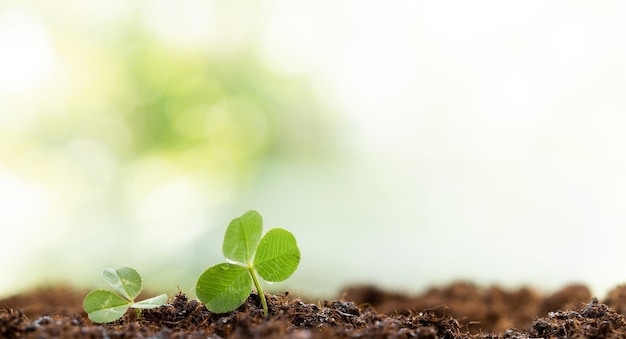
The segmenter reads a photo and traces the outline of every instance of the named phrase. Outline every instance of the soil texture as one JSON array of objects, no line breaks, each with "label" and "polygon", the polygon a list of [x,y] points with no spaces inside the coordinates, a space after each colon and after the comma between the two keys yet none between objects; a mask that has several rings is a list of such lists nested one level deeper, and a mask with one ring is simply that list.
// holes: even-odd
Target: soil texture
[{"label": "soil texture", "polygon": [[286,293],[282,295],[268,295],[269,317],[264,316],[258,295],[253,293],[242,306],[232,312],[224,314],[212,314],[200,303],[181,293],[171,298],[167,304],[159,308],[144,311],[140,320],[132,309],[120,320],[106,324],[93,324],[82,309],[82,300],[88,291],[79,291],[63,288],[45,288],[0,300],[0,338],[314,338],[523,338],[626,338],[626,286],[615,287],[603,300],[593,297],[585,285],[569,285],[551,295],[543,295],[530,288],[507,290],[495,286],[483,288],[467,282],[459,282],[443,287],[432,288],[420,294],[410,295],[382,290],[373,286],[350,287],[335,300],[314,301],[294,297]]}]

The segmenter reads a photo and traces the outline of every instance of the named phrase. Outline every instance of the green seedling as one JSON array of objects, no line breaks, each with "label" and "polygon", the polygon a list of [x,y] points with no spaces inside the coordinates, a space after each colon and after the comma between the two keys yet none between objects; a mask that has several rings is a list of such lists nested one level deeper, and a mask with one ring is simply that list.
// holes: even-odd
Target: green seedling
[{"label": "green seedling", "polygon": [[97,323],[103,323],[115,321],[123,316],[129,308],[135,308],[139,318],[141,315],[141,309],[146,309],[155,308],[164,305],[167,301],[167,295],[163,294],[152,298],[137,302],[133,301],[140,293],[142,289],[142,279],[138,272],[132,268],[126,267],[122,267],[115,270],[108,268],[104,269],[102,273],[106,282],[120,295],[106,290],[95,290],[90,292],[85,298],[83,302],[83,308],[88,314],[90,320]]},{"label": "green seedling", "polygon": [[209,268],[199,277],[196,286],[196,294],[199,299],[211,311],[215,313],[225,313],[235,310],[247,299],[251,292],[253,282],[260,299],[266,317],[268,313],[267,302],[256,274],[268,282],[277,282],[285,280],[295,272],[300,260],[300,252],[293,234],[284,229],[276,228],[269,231],[261,238],[263,221],[259,213],[251,210],[231,221],[226,231],[223,244],[222,251],[230,263],[222,263]]}]

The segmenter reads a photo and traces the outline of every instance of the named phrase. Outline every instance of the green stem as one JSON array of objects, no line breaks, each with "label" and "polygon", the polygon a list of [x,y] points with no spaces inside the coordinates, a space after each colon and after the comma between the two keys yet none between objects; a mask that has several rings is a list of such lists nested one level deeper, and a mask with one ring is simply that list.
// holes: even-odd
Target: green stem
[{"label": "green stem", "polygon": [[252,278],[256,288],[258,294],[260,298],[263,309],[266,318],[268,315],[268,308],[265,296],[255,272],[253,265],[250,263],[248,263],[248,270]]}]

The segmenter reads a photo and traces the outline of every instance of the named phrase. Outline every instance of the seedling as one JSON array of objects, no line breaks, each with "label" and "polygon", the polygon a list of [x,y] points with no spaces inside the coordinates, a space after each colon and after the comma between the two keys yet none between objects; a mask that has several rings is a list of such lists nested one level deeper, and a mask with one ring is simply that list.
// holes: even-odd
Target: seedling
[{"label": "seedling", "polygon": [[85,298],[83,302],[83,307],[92,321],[98,323],[103,323],[115,321],[123,316],[130,307],[135,308],[138,316],[141,316],[141,309],[146,309],[155,308],[161,306],[167,302],[167,295],[163,294],[143,301],[135,302],[134,299],[140,294],[142,287],[142,279],[138,272],[132,268],[126,267],[122,267],[115,270],[108,268],[104,269],[102,273],[105,280],[119,295],[107,290],[95,290],[90,292]]},{"label": "seedling", "polygon": [[252,210],[231,221],[226,231],[223,244],[222,251],[229,262],[219,264],[209,268],[200,276],[196,285],[196,294],[199,299],[211,311],[215,313],[224,313],[232,311],[239,307],[251,293],[253,282],[260,299],[266,317],[268,313],[267,302],[257,276],[257,272],[267,282],[277,282],[285,280],[295,272],[300,260],[300,252],[293,234],[281,228],[276,228],[269,231],[261,239],[263,219],[258,212]]}]

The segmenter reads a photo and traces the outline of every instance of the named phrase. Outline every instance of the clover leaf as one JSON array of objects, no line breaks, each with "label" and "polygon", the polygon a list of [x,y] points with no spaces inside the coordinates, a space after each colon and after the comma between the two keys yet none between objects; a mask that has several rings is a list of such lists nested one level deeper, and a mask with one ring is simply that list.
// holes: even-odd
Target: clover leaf
[{"label": "clover leaf", "polygon": [[167,295],[164,294],[138,302],[133,301],[140,293],[142,289],[142,279],[138,272],[132,268],[126,267],[122,267],[115,270],[108,268],[104,269],[102,273],[105,280],[119,295],[107,290],[95,290],[90,292],[85,298],[83,302],[83,308],[88,314],[90,320],[97,323],[103,323],[115,321],[123,316],[129,308],[135,308],[139,317],[141,314],[140,309],[146,309],[155,308],[161,306],[167,302]]},{"label": "clover leaf", "polygon": [[263,222],[261,215],[257,212],[252,210],[231,221],[226,231],[222,250],[225,257],[234,263],[222,263],[211,267],[201,274],[196,285],[196,294],[209,310],[216,313],[225,313],[237,309],[247,298],[251,294],[253,282],[260,298],[265,316],[268,314],[267,302],[256,273],[268,282],[277,282],[285,280],[295,272],[300,261],[300,252],[295,237],[288,231],[280,228],[276,228],[269,231],[261,238]]}]

